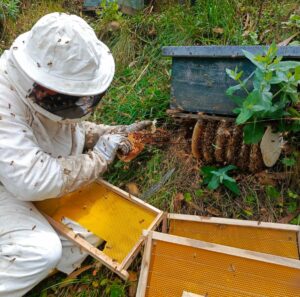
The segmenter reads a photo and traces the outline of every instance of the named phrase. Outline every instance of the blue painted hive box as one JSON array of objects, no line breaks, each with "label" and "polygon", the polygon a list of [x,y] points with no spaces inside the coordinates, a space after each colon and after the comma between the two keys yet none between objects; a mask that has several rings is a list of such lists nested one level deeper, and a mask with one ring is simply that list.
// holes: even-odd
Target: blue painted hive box
[{"label": "blue painted hive box", "polygon": [[[121,6],[123,6],[131,8],[136,10],[143,9],[144,7],[144,0],[106,0],[106,3],[111,2],[116,2]],[[102,0],[84,0],[83,3],[83,9],[88,10],[97,8],[102,2],[105,2]]]},{"label": "blue painted hive box", "polygon": [[[233,69],[237,66],[239,69],[244,71],[245,78],[252,73],[255,67],[250,61],[245,58],[242,50],[248,51],[254,54],[263,53],[263,46],[185,46],[180,47],[170,46],[161,48],[163,55],[172,57],[171,101],[170,106],[172,109],[195,113],[200,112],[219,115],[232,115],[235,105],[226,94],[227,88],[237,83],[226,75],[226,68]],[[279,47],[278,55],[282,56],[287,60],[296,60],[300,61],[300,46],[288,46],[284,47]]]}]

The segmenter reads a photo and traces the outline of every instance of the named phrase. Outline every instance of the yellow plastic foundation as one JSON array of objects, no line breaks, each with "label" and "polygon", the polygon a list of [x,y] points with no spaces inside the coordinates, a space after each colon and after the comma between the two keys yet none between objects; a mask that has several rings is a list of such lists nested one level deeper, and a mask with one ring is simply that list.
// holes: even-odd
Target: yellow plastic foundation
[{"label": "yellow plastic foundation", "polygon": [[285,257],[296,259],[299,259],[299,255],[297,241],[297,231],[269,229],[259,227],[254,227],[231,225],[212,223],[206,223],[194,221],[190,221],[171,219],[169,222],[170,226],[169,233],[175,235],[199,240],[219,244],[243,249]]},{"label": "yellow plastic foundation", "polygon": [[148,229],[151,224],[158,214],[147,209],[115,193],[101,184],[93,183],[78,191],[57,199],[51,199],[36,203],[37,208],[58,221],[65,217],[75,221],[107,242],[103,251],[106,255],[121,263],[135,245],[140,238],[143,229]]},{"label": "yellow plastic foundation", "polygon": [[152,245],[151,258],[146,293],[146,297],[181,297],[184,291],[189,292],[203,296],[216,297],[292,297],[300,296],[300,270],[298,269],[259,261],[242,257],[229,255],[218,252],[157,240],[153,240]]}]

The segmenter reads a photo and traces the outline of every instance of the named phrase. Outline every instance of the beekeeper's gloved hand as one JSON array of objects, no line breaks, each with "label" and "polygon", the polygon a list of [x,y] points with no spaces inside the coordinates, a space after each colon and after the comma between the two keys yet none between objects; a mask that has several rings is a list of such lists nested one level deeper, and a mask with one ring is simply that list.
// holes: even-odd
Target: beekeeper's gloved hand
[{"label": "beekeeper's gloved hand", "polygon": [[99,153],[104,157],[108,164],[110,164],[114,159],[118,150],[119,151],[124,155],[128,154],[131,150],[131,144],[129,140],[124,136],[119,134],[107,134],[100,137],[93,149],[96,153]]},{"label": "beekeeper's gloved hand", "polygon": [[153,122],[149,120],[145,120],[143,121],[137,122],[130,125],[123,125],[117,126],[116,131],[116,133],[126,134],[142,130],[146,128],[151,126]]},{"label": "beekeeper's gloved hand", "polygon": [[145,120],[143,121],[137,122],[130,125],[119,125],[113,126],[100,124],[96,124],[91,122],[85,121],[82,122],[86,135],[86,140],[85,145],[86,149],[93,149],[93,148],[99,139],[99,137],[101,137],[105,135],[114,134],[119,134],[125,136],[126,136],[130,133],[142,130],[152,125],[154,123],[153,122],[149,120]]}]

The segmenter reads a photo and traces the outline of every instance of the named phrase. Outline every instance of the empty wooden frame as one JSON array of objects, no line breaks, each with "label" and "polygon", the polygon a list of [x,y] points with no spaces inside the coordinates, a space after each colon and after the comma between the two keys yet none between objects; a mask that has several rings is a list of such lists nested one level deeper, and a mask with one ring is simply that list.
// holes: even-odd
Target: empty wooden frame
[{"label": "empty wooden frame", "polygon": [[176,214],[168,214],[168,233],[170,234],[228,246],[264,253],[295,259],[300,259],[299,241],[300,226],[284,224],[270,223],[230,219],[197,216]]},{"label": "empty wooden frame", "polygon": [[[61,198],[51,199],[36,203],[37,208],[44,214],[55,229],[77,244],[95,258],[105,265],[124,279],[128,278],[127,269],[139,251],[144,240],[142,233],[143,229],[154,230],[162,220],[163,216],[163,212],[152,206],[112,185],[102,180],[97,181],[73,193],[71,193]],[[64,218],[68,218],[78,223],[105,241],[105,245],[102,251],[94,247],[84,239],[78,236],[61,222]]]},{"label": "empty wooden frame", "polygon": [[251,297],[255,296],[282,297],[291,297],[300,296],[300,261],[292,259],[225,246],[177,236],[149,231],[144,253],[140,278],[136,297],[181,297],[184,291],[204,296],[215,297]]}]

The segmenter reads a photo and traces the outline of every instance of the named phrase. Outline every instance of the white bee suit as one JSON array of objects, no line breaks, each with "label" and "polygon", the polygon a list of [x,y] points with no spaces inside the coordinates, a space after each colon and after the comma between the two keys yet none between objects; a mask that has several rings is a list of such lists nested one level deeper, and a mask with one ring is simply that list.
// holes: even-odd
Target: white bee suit
[{"label": "white bee suit", "polygon": [[[83,96],[103,95],[113,79],[115,68],[113,57],[106,45],[99,41],[91,27],[81,17],[60,13],[52,13],[41,18],[30,31],[20,35],[14,42],[10,50],[5,52],[0,58],[0,297],[21,297],[49,274],[55,267],[64,272],[69,273],[77,267],[86,256],[68,240],[60,238],[31,202],[59,197],[75,190],[93,181],[106,170],[108,165],[112,162],[118,149],[125,153],[131,149],[126,133],[139,130],[149,126],[150,121],[145,121],[127,126],[107,126],[73,120],[62,120],[70,117],[55,113],[55,109],[44,109],[37,100],[30,95],[37,85],[61,95],[75,96],[76,101]],[[95,245],[100,242],[98,238],[77,224],[68,220],[64,222]],[[88,105],[86,111],[80,118],[89,113],[95,105]],[[83,109],[79,99],[78,109]],[[84,148],[92,149],[86,154]]]},{"label": "white bee suit", "polygon": [[[107,167],[107,162],[100,153],[92,151],[87,154],[83,154],[84,145],[87,132],[96,134],[96,138],[105,133],[109,127],[94,124],[87,122],[78,123],[56,122],[37,112],[28,102],[28,93],[33,84],[32,80],[14,66],[10,52],[5,52],[0,59],[0,204],[0,297],[17,297],[22,296],[44,278],[55,267],[64,272],[69,273],[75,269],[83,260],[86,256],[70,242],[58,236],[48,223],[39,213],[30,201],[36,201],[60,196],[76,189],[96,179]],[[91,243],[96,244],[100,240],[79,226],[72,225],[73,229],[89,239]]]}]

